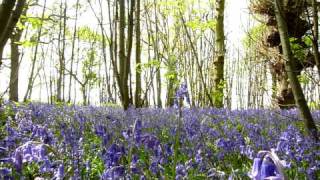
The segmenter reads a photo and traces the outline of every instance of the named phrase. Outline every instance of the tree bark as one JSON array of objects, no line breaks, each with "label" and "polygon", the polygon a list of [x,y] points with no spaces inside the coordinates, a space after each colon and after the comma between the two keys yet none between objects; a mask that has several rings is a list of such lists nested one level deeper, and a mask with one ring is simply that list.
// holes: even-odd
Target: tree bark
[{"label": "tree bark", "polygon": [[[119,21],[119,58],[120,64],[119,62],[120,68],[120,78],[118,79],[118,83],[119,87],[121,100],[123,107],[125,110],[129,108],[130,103],[129,94],[128,79],[130,64],[130,62],[126,56],[125,37],[126,16],[125,15],[125,0],[119,0],[119,14],[120,12]],[[130,45],[130,41],[129,44],[127,45]],[[131,37],[132,39],[132,34]]]},{"label": "tree bark", "polygon": [[[70,69],[72,75],[73,72],[73,67],[75,56],[75,45],[77,33],[77,26],[78,18],[79,4],[79,0],[77,0],[76,5],[75,19],[74,26],[73,36],[72,43],[71,54],[71,58]],[[69,82],[68,95],[68,101],[66,102],[70,103],[71,101],[71,97],[72,81],[72,77],[70,74],[69,78]]]},{"label": "tree bark", "polygon": [[141,70],[142,72],[141,63],[141,44],[140,21],[140,0],[137,0],[136,16],[136,81],[135,100],[135,106],[138,108],[142,106],[141,101]]},{"label": "tree bark", "polygon": [[223,92],[224,86],[224,64],[225,48],[224,39],[225,41],[224,32],[224,18],[225,0],[217,0],[216,3],[216,15],[217,13],[216,20],[217,22],[215,30],[216,38],[215,42],[216,46],[216,56],[214,62],[214,91],[213,89],[214,95],[214,106],[218,108],[222,108],[223,106],[223,100],[224,96]]},{"label": "tree bark", "polygon": [[11,70],[10,74],[9,91],[9,100],[12,101],[18,102],[19,100],[18,92],[19,73],[19,56],[20,58],[19,45],[16,43],[20,41],[22,34],[22,30],[17,30],[11,37]]},{"label": "tree bark", "polygon": [[312,45],[313,45],[314,57],[315,61],[318,71],[318,75],[320,76],[320,58],[318,42],[319,38],[319,30],[318,25],[319,27],[318,18],[318,8],[316,0],[312,0],[312,4],[313,22],[313,28],[312,32],[313,36]]},{"label": "tree bark", "polygon": [[289,78],[290,83],[293,93],[295,101],[297,105],[300,110],[301,115],[304,120],[307,131],[311,137],[312,137],[317,140],[318,140],[317,132],[317,128],[315,124],[312,116],[308,106],[304,95],[300,84],[298,80],[294,61],[293,56],[291,49],[289,40],[288,29],[284,16],[282,9],[282,4],[283,4],[281,0],[274,0],[275,12],[278,27],[280,35],[281,43],[284,57],[287,62],[286,64],[285,62],[285,68]]},{"label": "tree bark", "polygon": [[[64,100],[64,86],[65,74],[65,55],[66,37],[66,30],[67,16],[66,11],[67,13],[67,1],[65,0],[64,5],[62,18],[63,18],[63,24],[61,24],[62,22],[60,22],[59,43],[58,41],[59,45],[61,40],[62,42],[62,46],[61,50],[59,47],[59,68],[57,84],[57,95],[56,100],[59,102],[63,102]],[[60,37],[61,31],[62,29],[62,39],[60,39]],[[61,6],[60,6],[62,9],[62,2],[61,0]]]},{"label": "tree bark", "polygon": [[[27,90],[25,94],[24,99],[23,101],[26,102],[28,98],[29,100],[31,97],[32,91],[34,80],[34,71],[36,63],[37,57],[38,52],[39,44],[41,38],[43,26],[42,25],[44,23],[41,23],[41,26],[39,28],[37,36],[37,40],[35,49],[34,54],[32,61],[31,73],[29,77],[28,82]],[[47,1],[45,0],[44,3],[44,4],[41,17],[41,22],[43,22],[46,9],[46,3]]]},{"label": "tree bark", "polygon": [[16,1],[17,0],[3,0],[1,5],[0,6],[0,68],[2,64],[2,62],[3,50],[6,43],[3,44],[2,41],[3,38],[6,38],[7,27],[10,20],[11,13],[15,5]]}]

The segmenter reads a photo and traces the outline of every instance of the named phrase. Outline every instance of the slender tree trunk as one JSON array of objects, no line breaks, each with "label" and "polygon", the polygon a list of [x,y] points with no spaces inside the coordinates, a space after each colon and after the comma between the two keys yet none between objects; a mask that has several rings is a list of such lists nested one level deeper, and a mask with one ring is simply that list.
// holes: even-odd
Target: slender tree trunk
[{"label": "slender tree trunk", "polygon": [[0,68],[2,64],[2,60],[3,50],[6,43],[6,39],[8,39],[11,33],[10,31],[8,34],[8,26],[10,23],[11,18],[10,17],[16,2],[16,0],[3,0],[0,6]]},{"label": "slender tree trunk", "polygon": [[[29,77],[28,82],[27,90],[24,97],[24,102],[28,100],[27,99],[31,98],[32,91],[34,80],[34,72],[36,64],[37,57],[39,45],[40,39],[41,39],[43,23],[41,23],[41,26],[40,26],[38,31],[36,44],[34,53],[32,61],[31,73]],[[46,9],[46,3],[47,1],[45,0],[44,3],[44,4],[41,17],[41,22],[43,22]]]},{"label": "slender tree trunk", "polygon": [[313,35],[312,45],[313,44],[314,57],[318,71],[318,74],[320,78],[320,58],[318,42],[319,38],[319,24],[318,19],[319,21],[318,14],[318,9],[317,2],[316,0],[312,0],[313,22],[313,31],[312,29]]},{"label": "slender tree trunk", "polygon": [[[194,59],[195,57],[197,67],[199,71],[200,80],[202,84],[204,92],[205,95],[207,96],[210,106],[212,106],[214,105],[214,101],[213,101],[211,96],[207,87],[207,82],[206,84],[205,78],[203,74],[203,68],[202,63],[198,62],[200,61],[199,58],[196,48],[193,42],[192,43],[191,35],[190,35],[186,25],[186,23],[181,12],[180,13],[181,19],[183,23],[183,26],[184,28],[188,39],[193,53]],[[223,99],[223,96],[222,97]]]},{"label": "slender tree trunk", "polygon": [[20,57],[19,46],[17,42],[19,42],[21,38],[23,30],[17,30],[11,37],[11,69],[9,87],[9,100],[17,102],[19,101],[19,96],[18,94],[19,90],[18,86],[19,78],[19,63]]},{"label": "slender tree trunk", "polygon": [[140,34],[141,36],[140,29],[140,0],[136,0],[137,4],[136,13],[136,50],[136,81],[135,100],[135,106],[139,108],[140,107],[142,106],[141,101],[141,70],[142,72],[141,64],[141,39]]},{"label": "slender tree trunk", "polygon": [[[119,0],[119,9],[120,13],[119,22],[119,46],[120,76],[120,82],[118,82],[119,87],[120,91],[121,101],[124,109],[128,108],[130,103],[129,94],[128,79],[130,63],[128,56],[126,58],[125,35],[126,18],[125,13],[125,0]],[[128,34],[129,38],[131,38],[132,38],[132,34],[131,37],[130,36],[130,32]],[[128,41],[128,45],[130,45],[130,39]],[[129,32],[130,30],[130,26],[129,25],[128,30]],[[132,49],[129,46],[128,49]],[[131,39],[131,43],[132,43],[132,39]]]},{"label": "slender tree trunk", "polygon": [[[130,10],[128,14],[128,26],[127,35],[128,39],[127,40],[127,44],[126,48],[127,52],[126,57],[127,61],[126,61],[127,63],[124,69],[125,75],[124,84],[125,84],[124,88],[125,96],[128,102],[125,104],[129,104],[127,105],[133,104],[132,92],[131,73],[131,56],[133,41],[134,23],[134,17],[135,5],[135,0],[131,0],[131,1],[128,1],[128,3],[130,2]],[[129,84],[128,86],[128,82],[129,80]]]},{"label": "slender tree trunk", "polygon": [[[65,0],[64,4],[63,15],[63,23],[62,25],[60,21],[60,32],[62,28],[62,41],[59,37],[59,44],[61,40],[62,42],[62,46],[61,50],[59,47],[59,71],[57,83],[57,101],[60,102],[64,101],[64,86],[65,62],[65,55],[66,37],[66,29],[67,13],[66,15],[67,9],[67,1]],[[61,9],[62,7],[62,1],[61,3]]]},{"label": "slender tree trunk", "polygon": [[289,39],[287,26],[282,9],[282,4],[283,4],[281,0],[274,0],[275,12],[277,22],[280,35],[281,43],[284,57],[287,62],[285,66],[286,71],[288,75],[291,87],[293,91],[294,96],[296,103],[300,110],[300,112],[304,120],[306,128],[310,136],[311,136],[315,139],[318,140],[317,129],[307,103],[297,76],[294,59],[293,60],[293,55],[291,49]]},{"label": "slender tree trunk", "polygon": [[225,41],[224,32],[224,18],[225,0],[217,0],[216,3],[216,11],[217,15],[216,20],[217,22],[215,35],[216,33],[216,58],[214,62],[214,83],[215,81],[214,90],[214,106],[220,108],[224,107],[223,106],[223,101],[224,93],[223,95],[224,79],[224,62],[225,48],[224,39]]},{"label": "slender tree trunk", "polygon": [[[77,0],[76,5],[75,19],[74,26],[73,37],[72,42],[71,55],[70,72],[71,74],[73,73],[73,69],[75,56],[75,46],[77,31],[77,24],[78,16],[79,4],[79,0]],[[72,102],[71,101],[71,97],[72,81],[72,76],[73,75],[69,75],[69,80],[68,97],[68,103]]]}]

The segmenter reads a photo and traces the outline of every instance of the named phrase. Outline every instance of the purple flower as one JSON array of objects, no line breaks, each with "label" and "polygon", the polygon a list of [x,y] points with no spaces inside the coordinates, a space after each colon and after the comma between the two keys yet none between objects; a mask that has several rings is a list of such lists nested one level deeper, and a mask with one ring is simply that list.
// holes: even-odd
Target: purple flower
[{"label": "purple flower", "polygon": [[186,83],[182,83],[180,87],[176,92],[174,103],[175,108],[176,107],[177,107],[181,106],[179,105],[179,101],[184,99],[185,97],[188,104],[190,104],[190,100],[188,91],[187,86],[187,84]]},{"label": "purple flower", "polygon": [[124,176],[125,174],[125,170],[124,166],[114,166],[116,167],[109,168],[104,171],[102,175],[101,179],[105,180],[118,179]]},{"label": "purple flower", "polygon": [[41,166],[40,167],[40,172],[42,173],[51,172],[52,170],[52,165],[50,161],[49,160],[45,160]]},{"label": "purple flower", "polygon": [[17,151],[15,151],[14,158],[13,160],[14,164],[15,167],[17,172],[20,173],[21,173],[23,164],[23,155],[21,151],[19,150]]},{"label": "purple flower", "polygon": [[58,169],[54,175],[55,178],[59,179],[63,179],[64,177],[64,165],[62,164],[60,164],[58,168]]},{"label": "purple flower", "polygon": [[[185,165],[179,164],[176,166],[176,175],[179,176],[185,177],[187,175],[186,170],[187,169],[183,166]],[[176,178],[177,180],[177,177]]]},{"label": "purple flower", "polygon": [[7,175],[11,174],[11,170],[7,168],[0,168],[0,177],[9,176]]},{"label": "purple flower", "polygon": [[160,142],[156,136],[148,134],[146,134],[141,138],[141,142],[144,144],[146,148],[153,150],[157,150],[158,146],[159,146]]},{"label": "purple flower", "polygon": [[254,179],[255,180],[259,180],[260,176],[260,171],[262,163],[262,159],[260,158],[254,158],[252,171],[249,173],[250,178]]}]

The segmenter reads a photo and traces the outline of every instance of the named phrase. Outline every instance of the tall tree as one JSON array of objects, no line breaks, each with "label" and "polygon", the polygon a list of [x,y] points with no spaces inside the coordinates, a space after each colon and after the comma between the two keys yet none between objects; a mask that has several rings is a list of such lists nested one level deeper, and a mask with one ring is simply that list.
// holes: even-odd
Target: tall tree
[{"label": "tall tree", "polygon": [[[77,28],[78,19],[78,15],[79,7],[80,7],[79,0],[77,0],[75,6],[76,6],[75,17],[73,31],[74,29],[73,34],[71,52],[71,56],[70,71],[71,73],[69,74],[73,74],[73,70],[75,57],[75,50],[76,40],[78,26]],[[70,103],[71,101],[71,97],[72,81],[72,75],[70,75],[69,78],[69,83],[68,94],[68,98],[67,102]]]},{"label": "tall tree", "polygon": [[[130,1],[131,4],[130,9],[128,20],[127,49],[126,46],[126,38],[125,34],[126,24],[126,11],[125,0],[119,0],[119,63],[120,69],[119,78],[117,78],[119,88],[120,92],[121,101],[124,109],[128,108],[131,102],[129,94],[129,88],[128,83],[130,68],[131,49],[132,45],[133,27],[133,14],[134,10],[135,2],[134,0]],[[115,65],[114,68],[115,70]]]},{"label": "tall tree", "polygon": [[220,108],[224,107],[223,106],[223,100],[224,94],[223,96],[224,78],[224,65],[225,47],[224,40],[225,42],[224,29],[224,18],[225,0],[217,0],[216,3],[216,24],[215,33],[216,37],[215,41],[216,45],[216,53],[214,63],[214,84],[215,82],[214,89],[214,106]]},{"label": "tall tree", "polygon": [[317,132],[317,128],[315,124],[307,103],[297,76],[296,62],[295,61],[292,53],[290,44],[289,40],[288,29],[287,24],[284,17],[285,17],[282,8],[283,10],[283,1],[281,0],[274,0],[275,14],[281,41],[282,49],[285,60],[288,63],[285,63],[285,68],[286,72],[288,75],[290,83],[290,85],[292,89],[295,101],[300,110],[301,114],[303,118],[308,132],[313,138],[318,139]]},{"label": "tall tree", "polygon": [[[9,89],[9,100],[18,102],[19,100],[19,85],[18,87],[19,81],[19,68],[20,64],[19,61],[20,59],[19,42],[22,36],[23,32],[23,30],[25,29],[16,27],[13,32],[10,38],[11,40],[11,63]],[[22,15],[24,15],[25,17],[27,10],[27,6],[23,11]],[[19,21],[21,22],[22,26],[24,26],[26,21],[24,20]]]},{"label": "tall tree", "polygon": [[136,81],[135,100],[135,106],[137,107],[141,107],[141,70],[141,44],[140,21],[140,0],[136,0],[137,5],[136,12],[136,55]]},{"label": "tall tree", "polygon": [[312,0],[312,5],[313,23],[313,27],[312,31],[313,37],[312,41],[314,56],[315,62],[318,70],[318,74],[320,77],[320,58],[318,42],[319,38],[319,24],[318,19],[319,21],[318,12],[318,6],[316,0]]},{"label": "tall tree", "polygon": [[[26,3],[26,0],[18,0],[16,4],[16,0],[3,0],[3,1],[0,7],[0,55],[0,65],[1,67],[2,61],[3,51],[5,46],[17,23],[23,11],[23,9]],[[15,5],[15,8],[12,12],[12,10]]]},{"label": "tall tree", "polygon": [[[63,4],[62,0],[60,6],[61,10],[60,17],[61,15],[60,23],[59,28],[60,26],[59,34],[58,43],[59,59],[59,68],[58,72],[57,89],[57,97],[56,97],[58,102],[64,101],[64,93],[65,67],[65,54],[66,38],[66,34],[67,14],[67,1],[65,0]],[[62,45],[59,44],[63,43],[62,44]],[[63,6],[63,10],[62,8]],[[63,22],[62,20],[63,18]],[[61,45],[61,49],[60,47]]]},{"label": "tall tree", "polygon": [[8,25],[10,21],[10,18],[11,14],[16,2],[16,0],[3,0],[1,5],[0,6],[0,68],[2,64],[2,58],[4,46],[5,46],[6,42],[3,43],[4,39],[10,35],[11,34],[7,35],[7,33]]},{"label": "tall tree", "polygon": [[24,102],[31,98],[33,87],[34,82],[35,78],[34,74],[35,72],[36,63],[38,52],[40,42],[42,34],[43,28],[43,23],[44,21],[47,2],[47,0],[45,0],[44,3],[43,10],[42,8],[41,21],[40,26],[38,30],[36,42],[35,48],[32,61],[31,72],[29,77],[28,80],[27,90],[24,96],[23,102],[24,100]]}]

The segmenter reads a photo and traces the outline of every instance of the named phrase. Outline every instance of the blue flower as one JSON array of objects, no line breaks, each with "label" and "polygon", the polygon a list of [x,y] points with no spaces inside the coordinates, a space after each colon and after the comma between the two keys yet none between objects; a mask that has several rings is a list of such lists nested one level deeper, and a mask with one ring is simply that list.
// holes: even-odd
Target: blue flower
[{"label": "blue flower", "polygon": [[7,175],[11,174],[11,170],[7,168],[0,168],[0,177],[9,176]]},{"label": "blue flower", "polygon": [[181,164],[178,164],[176,167],[176,175],[179,176],[185,177],[187,175],[185,166]]},{"label": "blue flower", "polygon": [[175,107],[179,107],[180,106],[179,101],[184,99],[185,97],[188,104],[190,104],[190,99],[187,87],[187,84],[186,83],[182,83],[180,87],[176,92],[176,93],[174,101],[174,105]]},{"label": "blue flower", "polygon": [[23,155],[21,151],[19,150],[15,152],[13,160],[14,164],[15,167],[17,172],[20,173],[21,173],[23,164]]},{"label": "blue flower", "polygon": [[60,179],[62,180],[64,177],[64,165],[62,164],[60,164],[58,168],[58,169],[54,175],[55,178]]}]

